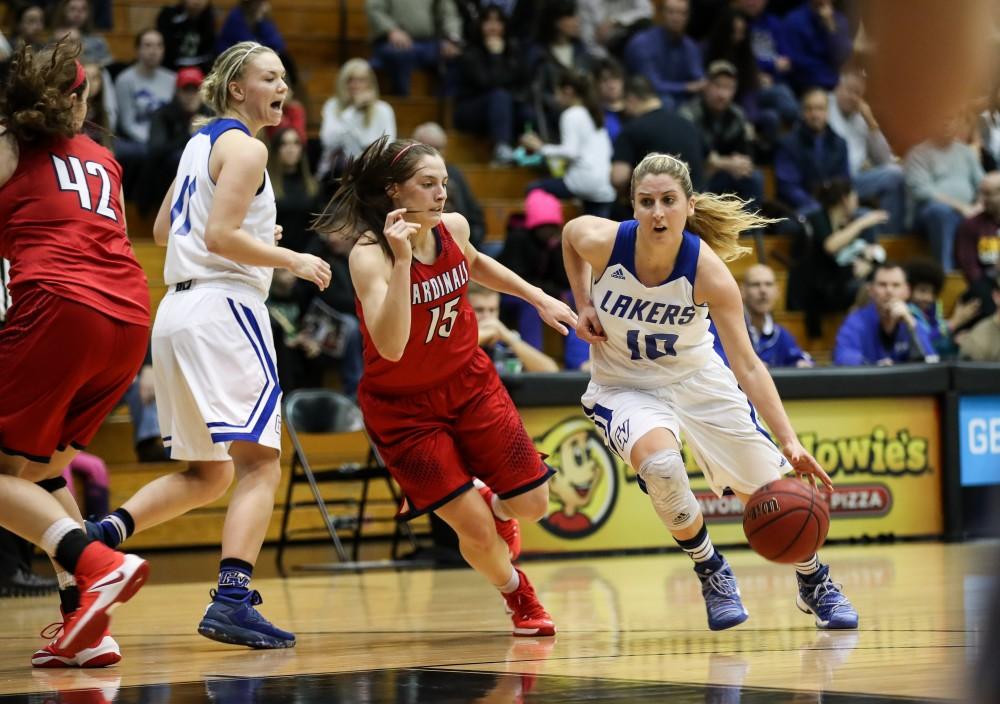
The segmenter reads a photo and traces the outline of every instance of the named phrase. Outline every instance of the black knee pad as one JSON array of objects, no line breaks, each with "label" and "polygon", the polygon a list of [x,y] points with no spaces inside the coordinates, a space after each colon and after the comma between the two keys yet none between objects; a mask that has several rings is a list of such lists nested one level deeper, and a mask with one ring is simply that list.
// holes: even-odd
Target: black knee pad
[{"label": "black knee pad", "polygon": [[67,485],[67,480],[62,476],[58,476],[56,477],[50,478],[37,482],[36,485],[48,492],[53,493],[68,486]]}]

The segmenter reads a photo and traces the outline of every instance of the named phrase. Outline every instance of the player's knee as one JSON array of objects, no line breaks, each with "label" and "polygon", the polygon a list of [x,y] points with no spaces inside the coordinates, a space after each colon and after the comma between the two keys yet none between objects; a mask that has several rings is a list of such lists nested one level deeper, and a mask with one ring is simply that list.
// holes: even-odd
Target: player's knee
[{"label": "player's knee", "polygon": [[509,505],[516,517],[524,521],[535,522],[547,515],[549,502],[548,485],[544,484],[523,494],[505,501],[504,503]]},{"label": "player's knee", "polygon": [[661,450],[650,455],[639,468],[638,473],[643,482],[658,515],[669,530],[680,530],[691,526],[697,519],[700,514],[700,508],[691,490],[686,470],[680,453],[675,450]]},{"label": "player's knee", "polygon": [[185,473],[190,479],[198,484],[202,497],[208,502],[216,500],[225,494],[232,483],[234,474],[233,465],[229,462],[207,462],[192,465]]}]

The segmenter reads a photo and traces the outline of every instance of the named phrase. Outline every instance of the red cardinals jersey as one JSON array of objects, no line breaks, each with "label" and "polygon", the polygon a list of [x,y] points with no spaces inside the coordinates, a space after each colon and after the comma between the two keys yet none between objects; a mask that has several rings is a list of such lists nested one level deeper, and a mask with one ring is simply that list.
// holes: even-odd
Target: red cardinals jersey
[{"label": "red cardinals jersey", "polygon": [[123,208],[121,201],[121,168],[109,151],[83,134],[69,139],[60,138],[42,147],[22,148],[15,173],[0,189],[0,256],[10,261],[10,291],[15,305],[21,292],[37,287],[94,308],[116,320],[148,326],[150,321],[148,284],[127,237]]},{"label": "red cardinals jersey", "polygon": [[410,336],[400,361],[394,362],[381,358],[371,339],[359,300],[356,305],[364,341],[364,371],[362,383],[370,392],[385,394],[404,394],[420,392],[434,387],[467,367],[473,354],[478,348],[478,328],[476,316],[467,299],[469,272],[468,262],[461,249],[441,223],[434,231],[438,254],[433,264],[424,264],[414,259],[411,265],[411,313]]}]

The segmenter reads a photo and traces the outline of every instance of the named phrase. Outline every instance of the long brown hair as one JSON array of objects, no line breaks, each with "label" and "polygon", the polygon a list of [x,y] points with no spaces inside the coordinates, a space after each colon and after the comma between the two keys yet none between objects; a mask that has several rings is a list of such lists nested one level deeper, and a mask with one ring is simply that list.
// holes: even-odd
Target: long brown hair
[{"label": "long brown hair", "polygon": [[77,76],[77,60],[81,46],[62,40],[51,49],[36,52],[25,44],[14,54],[5,83],[0,91],[0,115],[4,119],[6,128],[20,144],[43,143],[59,137],[72,138],[77,132],[74,119],[71,96],[75,94],[80,101],[87,86],[86,79],[70,93],[69,89]]},{"label": "long brown hair", "polygon": [[428,155],[440,157],[440,153],[433,147],[413,140],[392,140],[386,135],[371,144],[357,157],[349,160],[336,191],[322,213],[316,217],[312,225],[319,234],[326,236],[337,234],[349,241],[356,242],[367,232],[373,233],[367,243],[379,245],[388,260],[394,261],[394,256],[383,231],[386,215],[395,208],[387,192],[390,185],[404,182],[415,174],[420,158]]},{"label": "long brown hair", "polygon": [[670,155],[655,153],[649,153],[636,167],[632,175],[630,194],[634,201],[636,183],[646,176],[663,174],[671,176],[680,185],[688,199],[695,198],[694,214],[687,219],[687,227],[702,239],[724,262],[736,259],[753,250],[739,244],[739,237],[742,232],[767,226],[778,221],[745,209],[747,202],[732,194],[694,193],[688,167],[685,162]]},{"label": "long brown hair", "polygon": [[276,199],[282,199],[285,194],[285,169],[281,159],[280,153],[284,136],[290,132],[296,135],[301,151],[299,162],[295,169],[299,173],[304,187],[308,196],[313,197],[318,193],[319,186],[311,172],[305,150],[306,146],[297,130],[292,127],[284,127],[276,130],[270,141],[269,148],[269,158],[267,168],[270,175],[273,190]]}]

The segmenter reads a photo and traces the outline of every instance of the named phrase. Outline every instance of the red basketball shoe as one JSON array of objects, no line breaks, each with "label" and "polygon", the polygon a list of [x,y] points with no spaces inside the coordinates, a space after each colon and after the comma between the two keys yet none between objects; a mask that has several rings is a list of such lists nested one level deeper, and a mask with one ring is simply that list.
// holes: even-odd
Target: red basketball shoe
[{"label": "red basketball shoe", "polygon": [[520,580],[518,588],[513,592],[502,595],[508,606],[514,626],[513,636],[553,636],[557,631],[551,617],[540,603],[532,586],[525,574],[520,570],[515,568]]},{"label": "red basketball shoe", "polygon": [[518,519],[501,520],[493,513],[492,504],[492,499],[494,492],[486,485],[477,489],[487,504],[494,519],[497,532],[506,543],[509,549],[511,560],[516,560],[519,556],[521,552],[521,540]]},{"label": "red basketball shoe", "polygon": [[121,653],[117,643],[106,630],[96,642],[89,647],[82,648],[74,654],[62,652],[56,648],[56,644],[64,628],[64,622],[57,622],[47,627],[39,634],[44,638],[52,638],[51,642],[34,653],[31,660],[32,666],[38,668],[67,668],[71,667],[92,668],[108,667],[117,663],[121,660]]},{"label": "red basketball shoe", "polygon": [[108,627],[109,615],[116,607],[132,598],[148,577],[148,563],[137,556],[122,554],[98,542],[91,542],[83,552],[74,575],[80,594],[80,605],[77,610],[66,616],[61,634],[52,645],[61,655],[75,656],[78,652],[99,642]]}]

